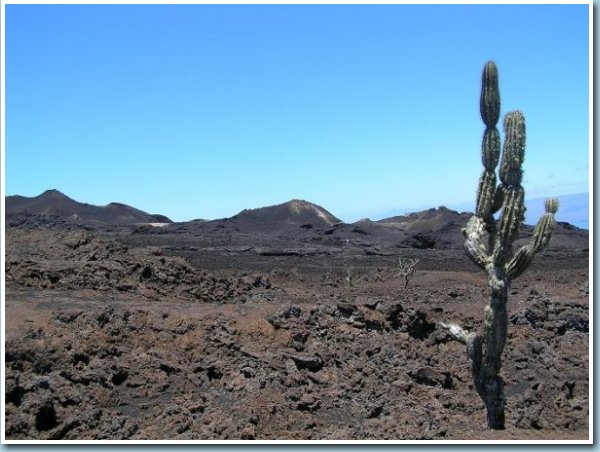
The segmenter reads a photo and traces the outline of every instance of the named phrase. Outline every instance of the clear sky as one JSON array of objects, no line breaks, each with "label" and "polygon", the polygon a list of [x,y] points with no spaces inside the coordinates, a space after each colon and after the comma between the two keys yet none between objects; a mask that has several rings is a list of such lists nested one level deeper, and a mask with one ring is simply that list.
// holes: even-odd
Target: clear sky
[{"label": "clear sky", "polygon": [[528,198],[587,192],[589,169],[589,54],[588,5],[6,5],[6,104],[5,195],[35,196],[52,187],[79,201],[103,205],[116,200],[178,221],[232,216],[242,209],[277,204],[297,197],[319,204],[347,222],[388,212],[473,203],[481,168],[480,147],[483,125],[479,116],[480,74],[485,61],[493,59],[499,67],[502,114],[517,108],[525,112],[528,136],[524,184]]}]

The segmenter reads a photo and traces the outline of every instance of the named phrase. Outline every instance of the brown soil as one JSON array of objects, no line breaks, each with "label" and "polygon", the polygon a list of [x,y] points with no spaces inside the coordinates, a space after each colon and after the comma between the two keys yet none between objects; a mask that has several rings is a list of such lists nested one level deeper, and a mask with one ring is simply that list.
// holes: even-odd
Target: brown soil
[{"label": "brown soil", "polygon": [[[502,373],[506,383],[506,431],[487,430],[483,404],[473,388],[465,347],[453,339],[437,322],[456,322],[471,330],[480,324],[488,291],[485,277],[468,262],[459,248],[388,247],[322,244],[336,234],[324,234],[321,241],[258,238],[253,242],[241,233],[219,236],[180,230],[166,234],[137,229],[121,230],[49,227],[23,224],[7,228],[6,265],[5,410],[7,439],[309,440],[587,440],[589,436],[589,308],[587,248],[551,247],[536,259],[536,265],[513,283],[509,311],[509,334]],[[398,256],[421,258],[417,271],[407,288],[394,271]]]}]

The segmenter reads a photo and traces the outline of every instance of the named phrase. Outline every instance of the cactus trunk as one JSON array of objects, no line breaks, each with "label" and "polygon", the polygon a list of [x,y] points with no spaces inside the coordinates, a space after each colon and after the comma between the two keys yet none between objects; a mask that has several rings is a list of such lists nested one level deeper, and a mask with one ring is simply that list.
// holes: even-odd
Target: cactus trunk
[{"label": "cactus trunk", "polygon": [[505,346],[508,320],[506,307],[507,297],[506,286],[500,290],[494,290],[489,304],[485,309],[486,316],[483,327],[482,338],[479,342],[481,349],[471,355],[472,371],[476,388],[486,407],[488,426],[492,429],[505,429],[505,417],[504,413],[505,401],[503,390],[504,384],[500,371],[502,364],[502,354]]}]

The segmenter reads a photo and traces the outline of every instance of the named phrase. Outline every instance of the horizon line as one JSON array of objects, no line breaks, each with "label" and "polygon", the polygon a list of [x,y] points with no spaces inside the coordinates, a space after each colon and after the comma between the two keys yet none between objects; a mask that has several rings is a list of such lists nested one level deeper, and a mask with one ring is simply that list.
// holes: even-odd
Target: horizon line
[{"label": "horizon line", "polygon": [[[472,209],[463,210],[462,206],[474,201],[464,201],[444,203],[429,207],[416,207],[399,208],[391,207],[378,213],[368,216],[364,216],[353,221],[347,221],[332,213],[330,209],[325,207],[321,204],[301,198],[293,198],[279,203],[262,205],[254,207],[246,207],[229,216],[225,216],[212,218],[205,218],[199,217],[181,220],[175,220],[163,213],[143,210],[136,206],[119,201],[111,201],[105,204],[93,204],[83,201],[79,201],[68,195],[56,188],[50,188],[34,196],[26,196],[18,194],[9,195],[5,193],[4,198],[15,196],[30,199],[34,199],[41,196],[45,193],[55,191],[77,203],[84,204],[101,208],[106,207],[112,204],[119,204],[131,208],[142,211],[150,215],[160,215],[165,217],[174,223],[182,223],[194,221],[215,221],[229,219],[239,214],[244,211],[260,209],[279,206],[296,201],[305,202],[314,205],[323,209],[343,223],[350,224],[367,220],[376,222],[384,219],[444,208],[459,213],[474,214]],[[554,196],[556,198],[562,198],[572,196],[588,196],[588,205],[589,199],[590,191],[583,192],[571,193]],[[524,199],[526,203],[538,200],[548,199],[549,197],[541,196]],[[589,226],[589,205],[588,206],[588,220],[584,222]],[[582,220],[577,222],[581,224]],[[353,215],[357,217],[360,215]]]}]

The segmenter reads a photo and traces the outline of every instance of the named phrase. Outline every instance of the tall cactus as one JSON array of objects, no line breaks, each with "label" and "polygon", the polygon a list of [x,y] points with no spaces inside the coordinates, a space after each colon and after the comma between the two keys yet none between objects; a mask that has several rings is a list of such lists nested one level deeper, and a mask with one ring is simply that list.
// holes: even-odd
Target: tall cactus
[{"label": "tall cactus", "polygon": [[[489,302],[485,307],[483,326],[476,332],[467,332],[458,325],[441,323],[455,338],[466,344],[475,388],[486,405],[488,426],[493,429],[504,429],[505,422],[504,407],[503,379],[500,375],[502,353],[505,346],[508,320],[506,307],[511,281],[523,273],[532,261],[534,255],[549,243],[555,224],[554,215],[558,208],[558,201],[552,198],[547,200],[545,206],[546,212],[536,225],[531,242],[514,253],[513,246],[524,218],[524,190],[521,184],[525,145],[525,117],[519,110],[506,114],[503,125],[505,137],[501,161],[500,156],[501,141],[496,125],[500,115],[500,98],[498,84],[498,72],[495,63],[490,61],[486,63],[483,71],[480,110],[485,127],[482,143],[482,161],[484,168],[478,187],[475,214],[471,217],[463,231],[465,238],[464,246],[467,254],[475,264],[487,273],[491,294]],[[497,186],[496,168],[499,162],[499,182]],[[493,216],[501,209],[500,217],[497,222]]]}]

